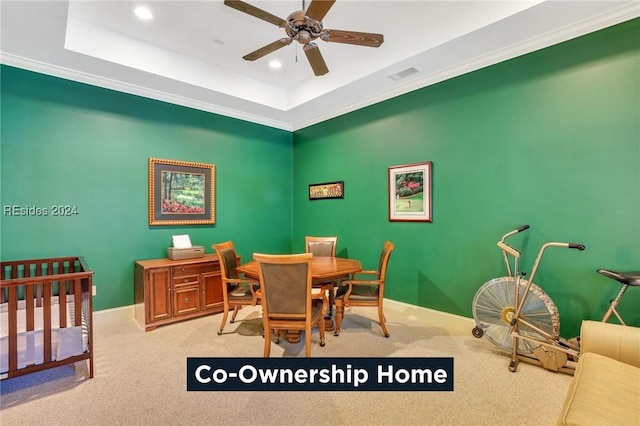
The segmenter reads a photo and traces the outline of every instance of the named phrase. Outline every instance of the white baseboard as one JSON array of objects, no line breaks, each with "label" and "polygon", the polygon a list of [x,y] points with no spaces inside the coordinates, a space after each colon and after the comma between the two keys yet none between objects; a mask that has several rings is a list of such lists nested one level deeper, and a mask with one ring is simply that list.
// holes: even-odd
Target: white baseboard
[{"label": "white baseboard", "polygon": [[398,302],[397,300],[388,299],[384,299],[385,306],[388,305],[399,307],[409,308],[413,309],[417,309],[426,313],[445,316],[451,319],[466,322],[470,324],[475,324],[475,320],[472,318],[464,317],[460,315],[452,314],[448,312],[439,311],[434,309],[428,308],[422,307],[424,306],[413,305],[409,303],[402,302]]},{"label": "white baseboard", "polygon": [[[397,301],[390,299],[385,299],[385,305],[392,309],[400,311],[404,311],[408,309],[415,310],[430,315],[437,315],[446,317],[450,320],[454,321],[458,321],[463,325],[468,325],[472,327],[475,323],[473,319],[445,312]],[[103,324],[121,321],[125,320],[134,319],[135,311],[135,305],[131,305],[127,306],[97,311],[95,311],[93,317],[95,323]]]}]

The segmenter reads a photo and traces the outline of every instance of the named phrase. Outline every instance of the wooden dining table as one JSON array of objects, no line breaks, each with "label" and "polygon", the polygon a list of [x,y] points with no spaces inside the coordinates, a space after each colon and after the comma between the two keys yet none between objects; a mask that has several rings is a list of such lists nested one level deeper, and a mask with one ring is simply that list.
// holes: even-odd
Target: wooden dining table
[{"label": "wooden dining table", "polygon": [[[313,257],[311,268],[311,274],[314,282],[320,282],[341,279],[349,276],[350,274],[359,272],[363,269],[359,260],[334,257],[319,257]],[[248,277],[259,280],[259,270],[258,263],[253,260],[237,267],[237,271],[243,273]]]},{"label": "wooden dining table", "polygon": [[[333,282],[347,278],[352,274],[362,271],[361,262],[357,260],[335,257],[319,257],[313,257],[311,268],[311,274],[314,287],[319,287],[323,290],[333,291]],[[252,279],[259,280],[259,269],[258,262],[253,260],[237,267],[237,271]],[[331,317],[332,307],[330,305],[329,314],[325,319],[325,330],[329,331],[333,330],[333,321]],[[300,340],[299,333],[292,332],[287,334],[287,340],[292,343],[296,343]],[[326,283],[330,283],[329,287]]]}]

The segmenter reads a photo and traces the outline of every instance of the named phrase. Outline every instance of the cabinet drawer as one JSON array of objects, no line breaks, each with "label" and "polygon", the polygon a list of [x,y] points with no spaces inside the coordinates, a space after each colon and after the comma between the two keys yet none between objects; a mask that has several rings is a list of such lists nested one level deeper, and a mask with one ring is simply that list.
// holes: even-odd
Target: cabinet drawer
[{"label": "cabinet drawer", "polygon": [[190,275],[203,273],[208,272],[219,272],[220,268],[218,262],[213,262],[209,263],[205,263],[194,265],[173,266],[172,271],[174,276]]},{"label": "cabinet drawer", "polygon": [[200,311],[199,285],[194,287],[182,287],[179,289],[175,289],[174,294],[174,315],[176,316],[194,313]]},{"label": "cabinet drawer", "polygon": [[186,285],[191,285],[198,284],[199,282],[199,275],[195,274],[197,275],[186,275],[174,276],[173,279],[173,285],[174,287],[178,287]]}]

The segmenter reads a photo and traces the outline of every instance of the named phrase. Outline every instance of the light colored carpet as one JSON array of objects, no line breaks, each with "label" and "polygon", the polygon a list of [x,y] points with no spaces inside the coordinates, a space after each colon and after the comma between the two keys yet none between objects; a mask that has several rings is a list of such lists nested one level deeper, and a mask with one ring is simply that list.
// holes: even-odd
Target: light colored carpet
[{"label": "light colored carpet", "polygon": [[[86,363],[62,367],[0,382],[0,422],[4,425],[127,425],[146,424],[175,425],[404,425],[550,425],[554,424],[571,380],[570,376],[550,372],[538,367],[521,363],[517,373],[508,372],[509,355],[496,349],[488,340],[471,337],[472,320],[389,301],[384,307],[391,338],[384,338],[376,319],[376,309],[355,308],[346,311],[342,334],[338,337],[327,331],[325,347],[319,347],[317,330],[313,335],[312,357],[454,357],[454,392],[186,392],[186,357],[262,357],[263,343],[259,307],[242,309],[235,324],[227,325],[222,336],[216,334],[221,318],[220,314],[167,326],[145,333],[130,319],[106,323],[94,321],[95,378],[85,379]],[[279,345],[272,344],[271,357],[304,357],[304,343],[290,344],[282,339]]]}]

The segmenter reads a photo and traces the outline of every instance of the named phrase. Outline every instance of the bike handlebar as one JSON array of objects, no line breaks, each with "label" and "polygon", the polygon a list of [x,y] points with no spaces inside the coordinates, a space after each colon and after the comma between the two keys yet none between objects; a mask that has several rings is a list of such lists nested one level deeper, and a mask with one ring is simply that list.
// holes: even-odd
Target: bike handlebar
[{"label": "bike handlebar", "polygon": [[502,236],[501,240],[500,241],[504,243],[505,240],[510,237],[529,228],[530,226],[527,224],[525,224],[513,230]]}]

